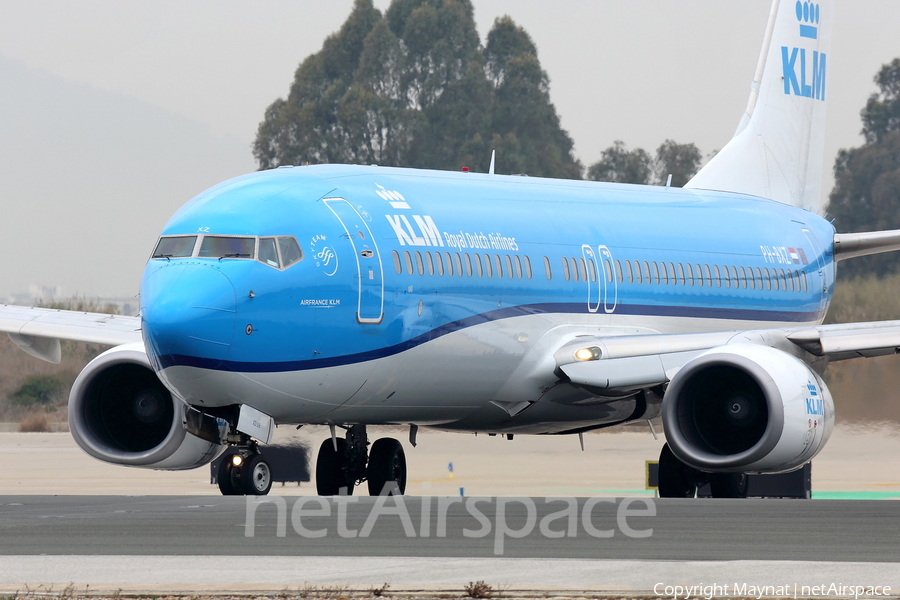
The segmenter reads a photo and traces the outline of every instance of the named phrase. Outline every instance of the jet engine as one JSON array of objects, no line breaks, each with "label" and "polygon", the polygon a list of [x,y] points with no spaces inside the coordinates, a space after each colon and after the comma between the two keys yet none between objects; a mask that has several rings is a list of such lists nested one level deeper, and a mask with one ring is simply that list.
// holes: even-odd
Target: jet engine
[{"label": "jet engine", "polygon": [[136,343],[117,347],[105,352],[89,363],[76,379],[69,397],[69,426],[76,443],[86,452],[97,459],[114,464],[145,468],[172,470],[190,469],[209,463],[222,451],[223,446],[199,438],[186,432],[184,426],[186,405],[172,396],[153,371],[142,344]]},{"label": "jet engine", "polygon": [[668,444],[677,458],[696,469],[712,472],[774,473],[795,470],[810,460],[823,448],[831,433],[834,421],[834,408],[831,396],[821,378],[799,359],[778,349],[754,344],[736,344],[711,349],[691,360],[674,376],[664,396],[662,417]]}]

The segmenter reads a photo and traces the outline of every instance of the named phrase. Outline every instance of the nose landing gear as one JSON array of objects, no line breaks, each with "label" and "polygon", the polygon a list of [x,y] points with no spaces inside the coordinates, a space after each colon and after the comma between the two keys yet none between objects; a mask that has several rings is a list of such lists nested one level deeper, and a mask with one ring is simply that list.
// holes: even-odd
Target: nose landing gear
[{"label": "nose landing gear", "polygon": [[258,449],[255,443],[252,442],[243,447],[239,447],[236,452],[222,460],[219,466],[217,477],[218,486],[223,495],[267,495],[272,485],[272,474],[270,466]]}]

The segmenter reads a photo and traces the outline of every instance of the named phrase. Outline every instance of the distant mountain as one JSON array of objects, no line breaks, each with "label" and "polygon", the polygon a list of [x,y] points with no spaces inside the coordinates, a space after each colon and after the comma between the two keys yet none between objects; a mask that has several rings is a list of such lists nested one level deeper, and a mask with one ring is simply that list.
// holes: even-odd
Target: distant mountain
[{"label": "distant mountain", "polygon": [[122,95],[71,82],[0,56],[0,301],[10,293],[27,290],[31,286],[48,286],[91,296],[130,296],[138,293],[139,277],[157,236],[171,214],[194,195],[222,180],[256,169],[249,145],[237,139],[216,137],[203,124]]}]

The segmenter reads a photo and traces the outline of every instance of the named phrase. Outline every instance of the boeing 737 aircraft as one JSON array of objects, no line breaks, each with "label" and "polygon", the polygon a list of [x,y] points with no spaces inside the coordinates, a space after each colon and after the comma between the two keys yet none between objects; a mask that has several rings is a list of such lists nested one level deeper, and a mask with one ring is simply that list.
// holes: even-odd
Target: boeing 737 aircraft
[{"label": "boeing 737 aircraft", "polygon": [[734,138],[682,189],[469,173],[342,165],[281,167],[228,180],[190,200],[167,224],[150,256],[141,285],[139,318],[0,306],[0,326],[24,351],[51,362],[60,360],[60,338],[115,345],[86,366],[70,391],[70,429],[81,449],[107,463],[154,469],[187,469],[207,464],[230,445],[238,451],[218,472],[223,494],[267,494],[273,478],[263,450],[277,424],[318,424],[332,427],[318,452],[315,475],[318,493],[331,496],[366,481],[370,494],[406,489],[404,446],[392,437],[368,441],[367,426],[408,424],[413,447],[418,427],[500,434],[573,434],[662,415],[667,441],[660,454],[660,495],[689,497],[708,481],[715,496],[740,496],[748,474],[798,470],[824,447],[834,424],[834,404],[821,376],[828,361],[893,353],[900,349],[900,321],[821,326],[834,288],[837,261],[900,248],[900,231],[841,235],[819,214],[833,1],[774,0],[748,105]]}]

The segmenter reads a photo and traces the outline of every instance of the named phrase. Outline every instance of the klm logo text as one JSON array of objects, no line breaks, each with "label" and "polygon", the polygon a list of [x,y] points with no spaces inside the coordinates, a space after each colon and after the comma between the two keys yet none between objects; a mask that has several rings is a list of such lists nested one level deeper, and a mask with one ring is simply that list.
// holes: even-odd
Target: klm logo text
[{"label": "klm logo text", "polygon": [[784,94],[792,95],[825,101],[826,88],[826,55],[817,51],[808,52],[803,48],[792,48],[782,47],[783,74]]},{"label": "klm logo text", "polygon": [[440,232],[430,216],[411,215],[413,223],[404,215],[385,215],[401,245],[420,246],[436,246],[443,247],[444,245]]},{"label": "klm logo text", "polygon": [[806,405],[807,413],[811,415],[820,415],[824,416],[824,404],[822,399],[818,398],[806,398]]}]

